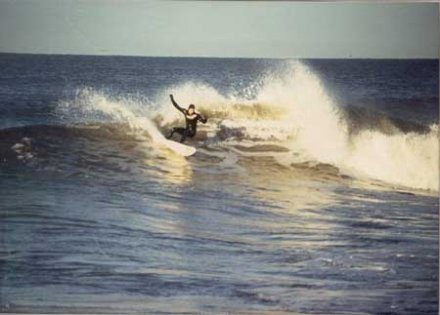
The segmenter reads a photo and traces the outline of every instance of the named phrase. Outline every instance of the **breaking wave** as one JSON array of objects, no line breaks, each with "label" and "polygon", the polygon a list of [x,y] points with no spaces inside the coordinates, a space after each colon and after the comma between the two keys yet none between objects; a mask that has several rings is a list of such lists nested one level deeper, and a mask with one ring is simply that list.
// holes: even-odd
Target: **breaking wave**
[{"label": "breaking wave", "polygon": [[270,141],[289,150],[291,155],[279,162],[290,165],[297,163],[298,159],[330,164],[347,174],[382,181],[387,183],[411,188],[438,191],[439,150],[438,145],[438,125],[423,126],[408,122],[394,120],[381,114],[367,114],[342,107],[335,101],[319,77],[306,65],[298,61],[289,61],[283,69],[264,74],[249,91],[224,95],[213,87],[203,82],[188,82],[168,87],[150,99],[119,97],[111,97],[102,92],[90,89],[84,89],[78,92],[75,99],[60,102],[58,115],[71,123],[79,124],[99,120],[127,123],[134,130],[145,132],[154,137],[160,132],[181,121],[180,114],[172,108],[168,95],[172,93],[179,104],[185,106],[191,103],[196,104],[197,110],[210,117],[205,129],[209,143],[221,143],[225,146],[239,143],[246,146],[258,145]]}]

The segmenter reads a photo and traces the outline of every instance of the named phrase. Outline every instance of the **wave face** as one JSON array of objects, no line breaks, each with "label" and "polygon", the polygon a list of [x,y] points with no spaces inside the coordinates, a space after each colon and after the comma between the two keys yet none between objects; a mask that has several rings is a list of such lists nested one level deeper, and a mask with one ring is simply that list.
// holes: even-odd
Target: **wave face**
[{"label": "wave face", "polygon": [[439,156],[437,123],[425,126],[414,122],[391,118],[383,114],[368,112],[364,109],[352,109],[341,106],[330,93],[321,79],[310,67],[300,61],[290,61],[275,70],[269,71],[263,75],[246,90],[226,94],[205,83],[191,81],[165,88],[156,94],[152,101],[134,97],[111,97],[102,92],[92,89],[81,89],[74,99],[60,102],[58,108],[58,115],[68,117],[70,123],[82,123],[100,120],[107,120],[128,124],[132,130],[145,131],[152,137],[172,126],[181,123],[179,113],[171,107],[168,96],[172,92],[180,104],[185,105],[192,103],[196,104],[198,110],[210,118],[208,126],[204,128],[207,133],[207,143],[227,145],[244,144],[248,146],[259,145],[270,142],[288,149],[290,153],[277,161],[285,165],[294,165],[299,162],[309,161],[330,164],[346,174],[357,177],[378,180],[391,184],[411,188],[438,191],[438,166]]}]

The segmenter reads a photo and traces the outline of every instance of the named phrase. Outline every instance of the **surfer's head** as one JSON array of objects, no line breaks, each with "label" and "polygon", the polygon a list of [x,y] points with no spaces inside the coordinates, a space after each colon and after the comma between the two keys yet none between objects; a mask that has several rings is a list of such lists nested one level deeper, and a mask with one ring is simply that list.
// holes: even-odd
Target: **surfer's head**
[{"label": "surfer's head", "polygon": [[193,113],[194,115],[195,110],[195,106],[194,104],[190,104],[188,107],[188,114],[192,115]]}]

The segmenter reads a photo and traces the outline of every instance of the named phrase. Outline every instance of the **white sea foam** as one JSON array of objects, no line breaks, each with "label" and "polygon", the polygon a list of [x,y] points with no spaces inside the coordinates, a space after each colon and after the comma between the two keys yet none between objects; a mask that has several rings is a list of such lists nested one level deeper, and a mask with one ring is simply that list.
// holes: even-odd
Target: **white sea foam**
[{"label": "white sea foam", "polygon": [[142,103],[137,100],[128,98],[120,98],[114,99],[101,92],[90,89],[84,89],[78,92],[75,99],[61,102],[58,107],[59,112],[67,115],[71,114],[70,118],[76,123],[81,122],[86,123],[107,118],[113,121],[125,123],[129,125],[132,130],[146,131],[153,138],[160,138],[162,135],[156,126],[143,111]]}]

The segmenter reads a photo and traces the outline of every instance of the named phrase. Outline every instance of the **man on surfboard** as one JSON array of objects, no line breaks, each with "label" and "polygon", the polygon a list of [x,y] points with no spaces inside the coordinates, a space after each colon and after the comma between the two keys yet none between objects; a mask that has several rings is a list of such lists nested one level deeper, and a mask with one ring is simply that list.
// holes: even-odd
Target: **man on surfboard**
[{"label": "man on surfboard", "polygon": [[171,132],[167,137],[169,140],[175,132],[181,135],[180,143],[183,143],[187,137],[191,138],[195,136],[197,130],[197,126],[198,120],[205,124],[207,122],[207,118],[203,116],[195,111],[195,104],[190,104],[187,109],[180,107],[175,101],[172,94],[170,94],[170,98],[173,105],[177,109],[185,115],[186,126],[185,128],[181,127],[177,127],[173,128]]}]

